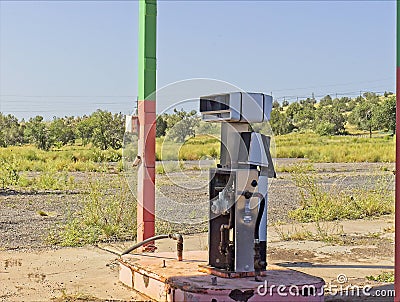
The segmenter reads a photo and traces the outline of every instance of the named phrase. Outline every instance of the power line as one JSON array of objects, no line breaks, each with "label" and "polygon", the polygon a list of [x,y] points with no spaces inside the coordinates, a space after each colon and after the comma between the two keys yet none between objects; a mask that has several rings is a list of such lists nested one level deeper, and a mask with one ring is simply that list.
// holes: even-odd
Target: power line
[{"label": "power line", "polygon": [[362,93],[370,92],[371,93],[379,94],[383,94],[387,91],[380,91],[362,90],[358,90],[360,91],[342,92],[334,92],[316,95],[312,93],[308,95],[299,96],[297,95],[274,97],[274,100],[278,101],[280,100],[284,100],[289,101],[294,100],[298,101],[300,99],[305,99],[314,97],[315,98],[321,98],[327,96],[325,95],[330,95],[330,96],[334,95],[339,96],[357,96],[362,95]]},{"label": "power line", "polygon": [[370,83],[385,81],[390,80],[394,80],[394,77],[390,77],[382,79],[368,81],[354,82],[350,82],[339,84],[326,85],[322,85],[307,87],[294,88],[282,89],[273,90],[274,92],[289,91],[307,89],[315,89],[323,87],[330,87],[343,86],[359,84]]},{"label": "power line", "polygon": [[12,97],[41,98],[135,98],[138,96],[132,95],[96,95],[47,95],[20,95],[12,94],[8,95],[4,94],[5,95],[0,95],[0,97]]}]

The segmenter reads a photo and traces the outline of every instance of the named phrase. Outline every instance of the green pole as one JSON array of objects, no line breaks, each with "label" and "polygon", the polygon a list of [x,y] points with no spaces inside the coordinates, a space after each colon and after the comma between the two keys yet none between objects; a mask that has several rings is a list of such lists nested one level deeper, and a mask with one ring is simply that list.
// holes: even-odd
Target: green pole
[{"label": "green pole", "polygon": [[154,236],[155,232],[155,143],[156,121],[156,36],[157,2],[154,0],[139,0],[139,48],[138,55],[139,59],[138,66],[139,73],[138,80],[138,115],[139,125],[138,148],[138,154],[141,160],[138,169],[137,216],[137,241],[139,242]]},{"label": "green pole", "polygon": [[[138,96],[139,100],[146,100],[156,91],[156,29],[157,7],[157,2],[154,0],[141,0],[139,3],[139,53],[138,51],[139,63],[138,65],[139,73],[138,81],[139,79]],[[151,100],[155,102],[155,99]]]}]

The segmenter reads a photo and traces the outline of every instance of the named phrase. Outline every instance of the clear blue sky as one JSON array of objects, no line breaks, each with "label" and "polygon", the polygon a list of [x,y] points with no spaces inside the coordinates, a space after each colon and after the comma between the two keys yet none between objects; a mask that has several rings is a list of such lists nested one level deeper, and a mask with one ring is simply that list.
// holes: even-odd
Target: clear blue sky
[{"label": "clear blue sky", "polygon": [[[158,88],[178,80],[194,78],[212,78],[227,81],[245,90],[271,93],[280,100],[284,97],[308,97],[314,92],[316,96],[337,93],[356,94],[360,91],[395,91],[395,1],[288,2],[210,1],[159,1],[158,9]],[[134,1],[111,2],[103,1],[52,1],[46,2],[0,1],[0,111],[25,118],[40,114],[49,118],[55,116],[88,114],[98,108],[118,112],[129,113],[134,105],[137,93],[137,55],[138,3]],[[158,102],[158,111],[165,108],[172,100],[163,99]]]}]

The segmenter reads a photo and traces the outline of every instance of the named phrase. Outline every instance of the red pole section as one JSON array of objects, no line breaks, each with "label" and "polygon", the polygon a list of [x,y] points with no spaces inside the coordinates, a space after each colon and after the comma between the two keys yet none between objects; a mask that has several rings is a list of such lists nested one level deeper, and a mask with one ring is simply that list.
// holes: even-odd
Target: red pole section
[{"label": "red pole section", "polygon": [[137,213],[137,243],[155,235],[155,149],[156,119],[156,35],[157,4],[156,0],[139,0],[139,62],[138,67],[139,71],[138,82],[139,80],[138,95],[138,112],[139,128],[138,155],[142,158],[138,168]]}]

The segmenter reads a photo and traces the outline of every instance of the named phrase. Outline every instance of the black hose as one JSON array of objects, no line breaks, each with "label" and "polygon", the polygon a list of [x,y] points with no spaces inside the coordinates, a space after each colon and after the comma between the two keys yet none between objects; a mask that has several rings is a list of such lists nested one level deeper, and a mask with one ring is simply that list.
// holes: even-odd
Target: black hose
[{"label": "black hose", "polygon": [[174,240],[177,240],[177,246],[178,260],[182,262],[183,244],[183,236],[180,234],[162,234],[164,235],[159,235],[148,238],[132,246],[121,253],[121,256],[127,254],[128,254],[132,251],[150,242],[161,239],[165,239],[170,238]]},{"label": "black hose", "polygon": [[145,244],[156,240],[170,238],[169,235],[165,234],[166,235],[159,235],[148,238],[138,243],[137,243],[124,251],[121,255],[129,254],[132,251],[144,245]]},{"label": "black hose", "polygon": [[226,232],[234,227],[235,218],[235,214],[233,206],[230,210],[230,214],[228,224],[221,224],[220,229],[220,241],[219,248],[220,252],[222,255],[226,255],[228,251],[227,250],[229,243],[228,244],[229,238],[226,237],[228,236],[225,236]]},{"label": "black hose", "polygon": [[262,217],[264,213],[265,205],[265,197],[259,193],[258,194],[254,193],[253,196],[256,196],[261,197],[260,206],[258,212],[258,214],[256,220],[254,232],[254,238],[255,240],[259,240],[259,229]]}]

